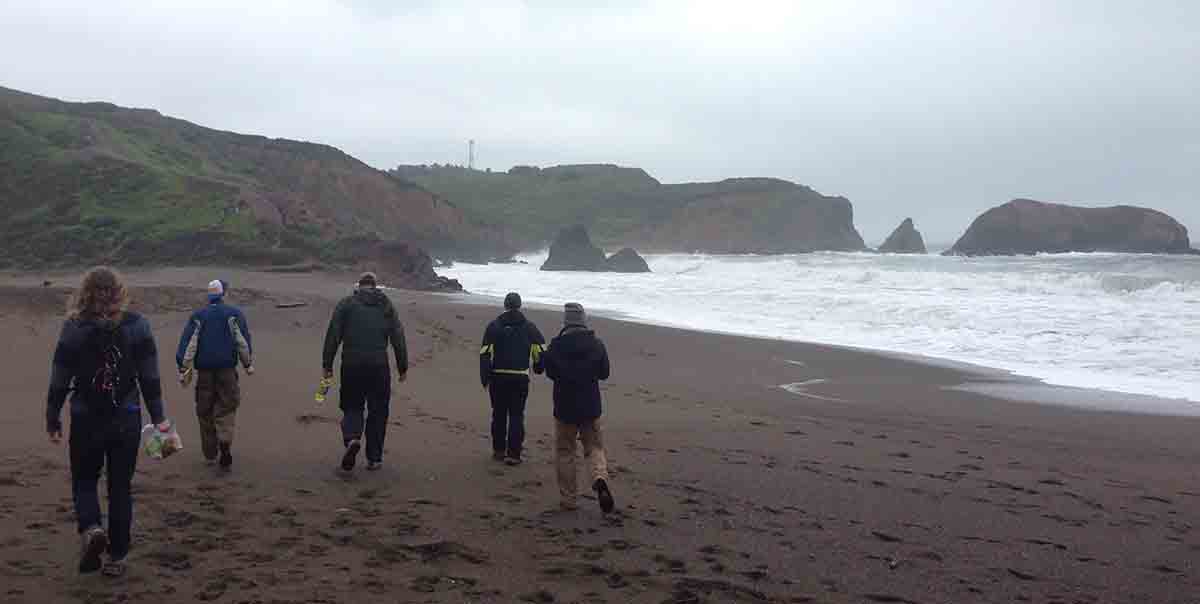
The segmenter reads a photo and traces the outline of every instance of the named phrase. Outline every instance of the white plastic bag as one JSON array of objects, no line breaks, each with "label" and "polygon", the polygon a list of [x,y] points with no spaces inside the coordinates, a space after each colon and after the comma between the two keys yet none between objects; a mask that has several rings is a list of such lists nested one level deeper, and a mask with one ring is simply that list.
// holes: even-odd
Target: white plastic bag
[{"label": "white plastic bag", "polygon": [[174,423],[168,420],[166,431],[153,424],[144,425],[142,432],[143,450],[147,456],[153,459],[164,459],[183,449],[181,438],[175,428]]}]

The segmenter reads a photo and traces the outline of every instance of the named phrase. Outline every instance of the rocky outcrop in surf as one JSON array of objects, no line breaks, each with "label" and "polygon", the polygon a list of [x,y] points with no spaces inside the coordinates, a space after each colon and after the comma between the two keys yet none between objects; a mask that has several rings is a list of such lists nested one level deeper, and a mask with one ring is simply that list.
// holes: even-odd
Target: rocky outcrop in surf
[{"label": "rocky outcrop in surf", "polygon": [[979,216],[946,255],[1015,255],[1045,253],[1088,252],[1160,253],[1193,253],[1186,228],[1167,214],[1155,210],[1125,205],[1099,208],[1088,208],[1023,199],[1018,199],[992,209]]},{"label": "rocky outcrop in surf", "polygon": [[927,249],[921,233],[916,229],[912,218],[906,218],[885,241],[877,251],[883,253],[926,254]]},{"label": "rocky outcrop in surf", "polygon": [[646,273],[651,272],[648,264],[642,256],[636,250],[626,247],[606,259],[606,269],[611,272],[628,273]]},{"label": "rocky outcrop in surf", "polygon": [[603,250],[593,244],[584,226],[576,225],[562,230],[550,247],[548,260],[540,268],[544,271],[606,271],[606,258]]},{"label": "rocky outcrop in surf", "polygon": [[585,227],[580,224],[562,230],[551,246],[548,259],[540,269],[544,271],[574,271],[636,273],[650,272],[650,268],[644,259],[632,248],[625,248],[607,258],[602,249],[593,244]]}]

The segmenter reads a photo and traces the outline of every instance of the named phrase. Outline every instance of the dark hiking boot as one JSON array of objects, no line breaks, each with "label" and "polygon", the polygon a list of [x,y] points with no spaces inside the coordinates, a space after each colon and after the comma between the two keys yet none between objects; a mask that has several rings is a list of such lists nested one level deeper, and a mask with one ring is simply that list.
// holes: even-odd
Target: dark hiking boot
[{"label": "dark hiking boot", "polygon": [[520,454],[509,454],[505,459],[505,463],[509,466],[518,466],[522,464],[522,458]]},{"label": "dark hiking boot", "polygon": [[499,462],[504,462],[506,457],[504,451],[494,451],[492,457],[494,461]]},{"label": "dark hiking boot", "polygon": [[220,446],[219,467],[223,470],[228,470],[232,467],[233,459],[231,453],[231,446],[228,444],[221,444]]},{"label": "dark hiking boot", "polygon": [[79,573],[91,573],[100,570],[102,566],[102,555],[108,547],[108,536],[102,528],[94,526],[84,531],[81,538],[81,554],[79,568]]},{"label": "dark hiking boot", "polygon": [[379,471],[382,467],[382,461],[368,461],[366,468],[369,471]]},{"label": "dark hiking boot", "polygon": [[357,461],[357,456],[361,448],[361,444],[359,440],[355,439],[350,441],[346,446],[346,449],[341,461],[341,469],[344,471],[349,472],[353,470]]},{"label": "dark hiking boot", "polygon": [[597,479],[593,485],[593,490],[597,493],[597,497],[601,508],[604,513],[611,513],[615,507],[615,501],[605,479]]},{"label": "dark hiking boot", "polygon": [[111,560],[103,565],[101,572],[104,576],[111,578],[119,578],[125,575],[128,569],[127,564],[123,558],[118,560]]}]

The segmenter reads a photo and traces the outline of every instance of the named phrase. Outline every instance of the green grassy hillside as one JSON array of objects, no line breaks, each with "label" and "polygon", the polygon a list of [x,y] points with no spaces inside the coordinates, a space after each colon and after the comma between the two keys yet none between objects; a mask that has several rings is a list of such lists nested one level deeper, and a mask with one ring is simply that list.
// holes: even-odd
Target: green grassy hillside
[{"label": "green grassy hillside", "polygon": [[496,229],[468,219],[457,208],[420,187],[376,170],[330,146],[217,131],[161,115],[154,111],[121,108],[107,103],[69,103],[0,88],[0,206],[6,210],[0,224],[0,256],[8,266],[67,266],[100,261],[144,264],[211,262],[281,263],[343,259],[342,241],[368,239],[405,241],[444,256],[500,254],[509,249]]}]

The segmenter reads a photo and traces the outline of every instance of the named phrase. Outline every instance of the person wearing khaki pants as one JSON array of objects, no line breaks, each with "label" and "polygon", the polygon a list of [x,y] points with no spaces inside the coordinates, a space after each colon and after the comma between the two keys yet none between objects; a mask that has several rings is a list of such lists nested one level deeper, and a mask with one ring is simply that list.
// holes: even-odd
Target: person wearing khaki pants
[{"label": "person wearing khaki pants", "polygon": [[228,287],[224,280],[210,281],[208,288],[208,305],[192,314],[181,335],[176,357],[181,385],[187,387],[195,378],[196,410],[201,436],[201,451],[207,463],[218,464],[224,470],[229,470],[233,464],[232,451],[236,414],[242,401],[237,367],[240,363],[248,374],[253,374],[251,336],[245,317],[241,310],[224,302]]},{"label": "person wearing khaki pants", "polygon": [[556,420],[556,458],[558,483],[563,507],[567,509],[575,509],[578,491],[576,460],[577,440],[582,440],[584,453],[591,475],[593,485],[602,482],[606,484],[609,479],[601,422],[597,419],[583,424],[572,424]]},{"label": "person wearing khaki pants", "polygon": [[223,448],[227,450],[234,439],[236,415],[241,403],[238,369],[199,370],[196,379],[196,412],[200,429],[202,453],[206,459],[216,459]]},{"label": "person wearing khaki pants", "polygon": [[592,479],[592,486],[603,513],[614,511],[615,503],[608,483],[607,458],[604,446],[601,421],[602,401],[599,382],[609,378],[611,371],[610,361],[604,344],[587,325],[585,310],[578,303],[568,303],[564,310],[564,328],[542,355],[546,374],[554,383],[553,395],[556,426],[556,451],[557,477],[561,499],[561,507],[565,510],[577,510],[577,495],[576,440],[582,440]]}]

